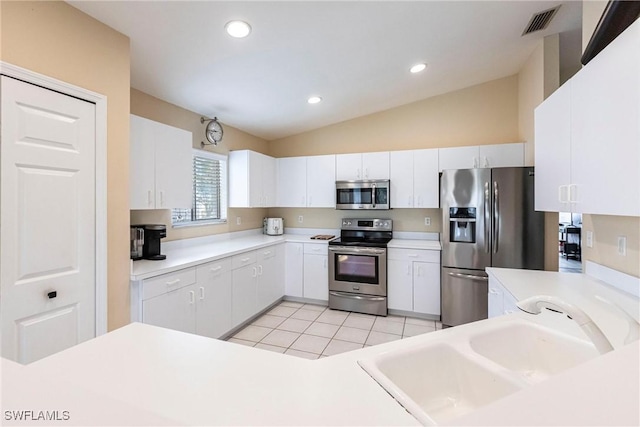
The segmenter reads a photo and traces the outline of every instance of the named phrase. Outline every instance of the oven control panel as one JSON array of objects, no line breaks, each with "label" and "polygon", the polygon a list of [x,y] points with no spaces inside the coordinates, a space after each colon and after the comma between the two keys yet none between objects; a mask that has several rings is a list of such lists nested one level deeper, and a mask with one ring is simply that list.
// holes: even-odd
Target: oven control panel
[{"label": "oven control panel", "polygon": [[342,230],[364,230],[387,231],[392,231],[392,225],[393,221],[390,219],[374,219],[352,218],[346,218],[342,220]]}]

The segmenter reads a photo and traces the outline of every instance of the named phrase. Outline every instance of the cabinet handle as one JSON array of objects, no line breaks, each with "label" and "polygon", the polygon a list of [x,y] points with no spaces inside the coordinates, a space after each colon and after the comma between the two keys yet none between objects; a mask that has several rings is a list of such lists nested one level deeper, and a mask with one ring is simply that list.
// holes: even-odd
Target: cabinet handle
[{"label": "cabinet handle", "polygon": [[272,252],[270,251],[266,251],[262,253],[264,254],[262,255],[266,256],[271,255]]},{"label": "cabinet handle", "polygon": [[312,206],[312,196],[309,196],[308,198],[308,202],[309,206]]},{"label": "cabinet handle", "polygon": [[253,273],[252,277],[255,277],[253,278],[257,277],[257,268],[255,267],[253,267]]},{"label": "cabinet handle", "polygon": [[418,256],[418,254],[408,254],[407,256],[411,258],[417,258]]},{"label": "cabinet handle", "polygon": [[164,191],[160,191],[160,204],[163,208],[165,203],[164,200]]},{"label": "cabinet handle", "polygon": [[260,275],[260,277],[263,273],[263,267],[264,266],[260,265],[258,267],[258,275]]},{"label": "cabinet handle", "polygon": [[478,158],[474,157],[473,160],[473,168],[478,168]]},{"label": "cabinet handle", "polygon": [[356,174],[357,178],[361,178],[361,173],[359,168],[358,167]]},{"label": "cabinet handle", "polygon": [[417,205],[418,207],[422,206],[422,196],[418,196],[417,201]]},{"label": "cabinet handle", "polygon": [[182,280],[180,279],[176,279],[171,281],[166,282],[167,287],[168,286],[172,286],[177,284]]},{"label": "cabinet handle", "polygon": [[242,264],[243,263],[247,263],[246,262],[250,261],[250,258],[245,258],[241,259]]},{"label": "cabinet handle", "polygon": [[487,168],[489,167],[489,164],[488,159],[485,155],[484,158],[484,167]]},{"label": "cabinet handle", "polygon": [[365,178],[368,178],[368,168],[365,168]]},{"label": "cabinet handle", "polygon": [[324,258],[324,267],[326,270],[327,266],[327,260],[328,262],[327,258]]},{"label": "cabinet handle", "polygon": [[302,206],[305,206],[305,198],[303,195],[301,198],[301,202]]},{"label": "cabinet handle", "polygon": [[152,191],[150,190],[148,190],[148,205],[149,207],[153,207],[152,204]]},{"label": "cabinet handle", "polygon": [[492,288],[489,289],[489,294],[495,295],[499,295],[499,292]]},{"label": "cabinet handle", "polygon": [[194,304],[195,302],[195,292],[193,291],[189,291],[189,302],[190,304]]},{"label": "cabinet handle", "polygon": [[407,275],[410,276],[411,276],[411,264],[408,264],[407,267]]},{"label": "cabinet handle", "polygon": [[222,268],[222,266],[216,266],[218,267],[214,267],[209,270],[212,272],[217,272],[221,270]]},{"label": "cabinet handle", "polygon": [[578,203],[579,201],[577,195],[578,197],[578,187],[576,184],[572,184],[568,186],[568,201],[571,203]]},{"label": "cabinet handle", "polygon": [[200,287],[199,289],[200,293],[200,297],[199,298],[200,300],[204,300],[205,298],[205,291],[204,287]]}]

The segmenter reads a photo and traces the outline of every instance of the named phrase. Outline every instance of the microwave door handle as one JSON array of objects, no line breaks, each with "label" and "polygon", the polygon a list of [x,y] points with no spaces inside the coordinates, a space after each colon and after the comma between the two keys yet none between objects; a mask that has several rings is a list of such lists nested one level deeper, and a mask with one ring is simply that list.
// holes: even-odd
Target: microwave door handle
[{"label": "microwave door handle", "polygon": [[376,183],[372,184],[372,207],[375,208],[376,206]]}]

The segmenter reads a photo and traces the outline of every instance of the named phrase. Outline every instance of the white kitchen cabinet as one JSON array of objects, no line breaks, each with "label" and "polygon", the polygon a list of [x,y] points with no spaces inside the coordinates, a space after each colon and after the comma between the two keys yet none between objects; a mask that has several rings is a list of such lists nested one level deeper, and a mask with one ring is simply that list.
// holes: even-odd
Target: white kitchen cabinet
[{"label": "white kitchen cabinet", "polygon": [[488,318],[496,317],[501,315],[514,313],[519,310],[516,304],[517,301],[509,291],[496,279],[493,276],[489,275],[488,294]]},{"label": "white kitchen cabinet", "polygon": [[479,150],[479,146],[467,146],[463,147],[459,147],[443,148],[439,149],[439,171],[450,169],[469,169],[478,167]]},{"label": "white kitchen cabinet", "polygon": [[257,287],[257,306],[258,311],[262,310],[282,298],[284,294],[284,276],[283,278],[284,268],[283,264],[284,258],[283,249],[284,245],[282,244],[257,250],[257,272],[258,276]]},{"label": "white kitchen cabinet", "polygon": [[231,257],[197,266],[196,271],[196,334],[213,338],[219,338],[232,329],[232,292]]},{"label": "white kitchen cabinet", "polygon": [[362,180],[389,179],[390,175],[389,170],[389,152],[373,152],[371,153],[340,154],[336,155],[336,180]]},{"label": "white kitchen cabinet", "polygon": [[387,290],[388,294],[388,309],[407,311],[435,316],[439,316],[441,299],[440,292],[440,251],[426,250],[388,248],[387,270],[388,282]]},{"label": "white kitchen cabinet", "polygon": [[390,153],[391,208],[439,208],[439,202],[438,149],[433,149],[419,150],[395,151]]},{"label": "white kitchen cabinet", "polygon": [[251,264],[233,269],[232,275],[232,326],[236,327],[257,313],[257,267],[253,261]]},{"label": "white kitchen cabinet", "polygon": [[276,205],[276,159],[266,155],[249,150],[238,150],[229,153],[229,207],[238,207],[242,208],[253,207],[270,207]]},{"label": "white kitchen cabinet", "polygon": [[640,216],[640,193],[636,188],[640,178],[640,74],[640,21],[636,21],[550,97],[536,109],[536,183],[536,209],[610,215]]},{"label": "white kitchen cabinet", "polygon": [[192,200],[192,133],[187,131],[130,114],[130,209],[154,209],[191,208]]},{"label": "white kitchen cabinet", "polygon": [[289,157],[287,158],[277,158],[277,207],[306,207],[307,199],[307,157]]},{"label": "white kitchen cabinet", "polygon": [[312,208],[335,208],[335,200],[336,192],[335,188],[336,174],[336,155],[322,155],[320,156],[310,156],[306,158],[306,197],[307,207]]},{"label": "white kitchen cabinet", "polygon": [[303,271],[304,277],[303,297],[316,300],[328,301],[328,247],[324,244],[304,244],[304,259],[303,263],[304,267]]},{"label": "white kitchen cabinet", "polygon": [[288,296],[297,297],[303,297],[304,271],[304,262],[303,243],[286,242],[285,245],[285,259],[284,263],[285,273],[285,287],[284,294]]},{"label": "white kitchen cabinet", "polygon": [[481,145],[479,147],[479,168],[513,167],[524,166],[524,143],[509,143],[505,144]]}]

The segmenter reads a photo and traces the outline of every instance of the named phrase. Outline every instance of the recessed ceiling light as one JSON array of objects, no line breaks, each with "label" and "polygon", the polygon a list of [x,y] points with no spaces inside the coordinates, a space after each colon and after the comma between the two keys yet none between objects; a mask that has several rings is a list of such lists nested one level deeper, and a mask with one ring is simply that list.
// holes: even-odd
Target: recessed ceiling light
[{"label": "recessed ceiling light", "polygon": [[422,71],[426,68],[426,64],[423,63],[419,63],[411,67],[410,70],[411,73],[417,73]]},{"label": "recessed ceiling light", "polygon": [[225,29],[230,36],[237,38],[242,38],[248,36],[251,31],[251,26],[247,23],[243,21],[235,20],[229,22],[225,25]]},{"label": "recessed ceiling light", "polygon": [[307,102],[310,104],[316,104],[322,101],[322,98],[317,96],[313,96],[309,98]]}]

